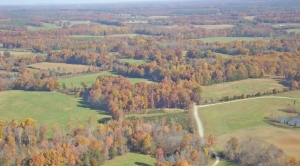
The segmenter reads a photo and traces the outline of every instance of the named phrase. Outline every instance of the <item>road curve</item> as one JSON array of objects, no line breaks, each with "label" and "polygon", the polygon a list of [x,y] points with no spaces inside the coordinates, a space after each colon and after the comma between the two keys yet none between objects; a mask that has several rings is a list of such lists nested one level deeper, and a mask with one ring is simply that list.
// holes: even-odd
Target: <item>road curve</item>
[{"label": "road curve", "polygon": [[[217,105],[230,103],[243,101],[257,99],[271,98],[288,99],[299,100],[300,98],[285,97],[279,96],[263,96],[261,97],[249,98],[237,100],[225,102],[218,103],[205,105],[200,105],[196,106],[196,104],[193,105],[193,115],[196,121],[198,133],[199,133],[200,138],[203,138],[204,136],[204,129],[200,119],[198,115],[198,113],[197,108],[199,108],[211,106]],[[212,166],[217,166],[219,162],[219,158],[217,153],[212,149],[211,149],[216,157],[216,161],[215,162]]]}]

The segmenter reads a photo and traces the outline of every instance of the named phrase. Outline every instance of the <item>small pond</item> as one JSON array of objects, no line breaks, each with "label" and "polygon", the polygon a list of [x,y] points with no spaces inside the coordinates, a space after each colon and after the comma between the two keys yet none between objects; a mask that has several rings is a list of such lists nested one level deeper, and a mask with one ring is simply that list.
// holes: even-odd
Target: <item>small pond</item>
[{"label": "small pond", "polygon": [[300,126],[300,116],[293,116],[295,117],[291,117],[281,118],[280,123],[288,124],[294,126],[297,121],[298,123],[299,128]]}]

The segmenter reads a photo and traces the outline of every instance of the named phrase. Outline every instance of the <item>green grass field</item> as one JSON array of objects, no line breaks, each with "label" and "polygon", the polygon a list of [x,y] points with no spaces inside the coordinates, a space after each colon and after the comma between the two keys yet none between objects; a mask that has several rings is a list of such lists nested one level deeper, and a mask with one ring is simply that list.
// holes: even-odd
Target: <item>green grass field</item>
[{"label": "green grass field", "polygon": [[125,22],[127,24],[148,24],[148,21],[142,21],[137,20],[133,21]]},{"label": "green grass field", "polygon": [[[101,39],[105,37],[107,36],[99,36],[85,35],[71,35],[70,38],[76,40],[90,40]],[[132,37],[139,36],[139,34],[115,34],[113,35],[107,35],[108,38],[109,37]]]},{"label": "green grass field", "polygon": [[75,98],[61,93],[55,92],[40,92],[24,91],[13,90],[7,91],[0,92],[0,112],[2,116],[0,118],[2,120],[9,120],[16,119],[20,122],[24,119],[30,117],[36,120],[38,124],[47,124],[49,131],[52,125],[56,124],[59,126],[66,126],[67,122],[71,122],[76,125],[76,124],[80,123],[82,124],[87,121],[89,117],[93,117],[96,120],[98,120],[111,117],[105,111],[90,109],[81,104],[80,98]]},{"label": "green grass field", "polygon": [[290,29],[286,30],[288,33],[294,32],[297,33],[295,34],[300,33],[300,29]]},{"label": "green grass field", "polygon": [[45,25],[42,27],[38,27],[30,26],[29,25],[27,29],[30,31],[43,30],[48,30],[60,28],[62,27],[57,26],[54,24],[46,23],[42,23]]},{"label": "green grass field", "polygon": [[[224,159],[220,159],[219,164],[218,162],[218,166],[238,166],[238,164],[223,160]],[[208,164],[209,165],[210,165],[214,164],[215,160],[215,158],[211,158]]]},{"label": "green grass field", "polygon": [[131,64],[139,64],[137,65],[143,64],[147,62],[146,60],[142,60],[128,59],[119,59],[120,62],[125,62]]},{"label": "green grass field", "polygon": [[96,39],[102,39],[105,37],[103,36],[98,36],[84,35],[72,35],[71,37],[70,35],[71,39],[78,40],[96,40],[94,39],[98,40]]},{"label": "green grass field", "polygon": [[20,26],[21,27],[26,26],[26,24],[28,21],[28,19],[19,19],[17,20],[12,21],[8,22],[4,21],[2,22],[1,20],[0,25],[7,25]]},{"label": "green grass field", "polygon": [[[232,136],[236,136],[241,140],[252,139],[260,142],[273,144],[287,152],[294,154],[300,157],[300,138],[298,137],[300,133],[300,129],[278,127],[269,123],[269,118],[272,113],[280,117],[288,117],[292,115],[283,111],[287,104],[293,104],[294,100],[292,99],[280,99],[276,98],[268,99],[260,98],[256,99],[223,104],[200,108],[198,109],[200,117],[202,121],[206,135],[211,134],[217,136],[218,142],[217,148],[222,149],[228,139]],[[297,93],[300,97],[300,91],[295,92],[288,92],[284,95],[294,97]],[[298,105],[300,109],[300,102]]]},{"label": "green grass field", "polygon": [[[127,37],[125,36],[129,37],[133,37],[138,36],[141,34],[137,34],[133,33],[134,34],[120,34],[108,35],[106,36],[113,37]],[[146,36],[145,34],[144,36]]]},{"label": "green grass field", "polygon": [[140,165],[146,166],[150,166],[155,165],[156,161],[156,159],[148,155],[139,154],[135,153],[128,153],[122,156],[117,156],[115,159],[107,161],[104,164],[104,166],[142,166]]},{"label": "green grass field", "polygon": [[197,27],[207,29],[221,29],[234,27],[234,25],[224,24],[220,24],[222,25],[193,25],[193,27]]},{"label": "green grass field", "polygon": [[265,39],[261,37],[212,37],[210,38],[191,39],[194,40],[202,40],[204,42],[215,42],[217,41],[225,43],[233,41],[248,41],[263,40],[267,40],[269,39]]},{"label": "green grass field", "polygon": [[222,95],[225,96],[229,95],[230,96],[238,95],[240,96],[243,94],[247,95],[247,94],[251,95],[253,94],[254,95],[259,92],[263,93],[267,91],[271,92],[274,88],[281,90],[285,87],[283,85],[278,83],[279,82],[273,79],[247,79],[245,80],[230,82],[228,82],[217,84],[207,86],[203,86],[203,93],[202,98],[209,101],[212,99],[215,101],[217,100],[221,100],[222,99]]},{"label": "green grass field", "polygon": [[227,58],[231,56],[232,56],[232,55],[220,53],[215,53],[220,55],[224,58]]},{"label": "green grass field", "polygon": [[184,113],[184,110],[178,109],[163,109],[163,112],[157,113],[153,113],[149,112],[151,113],[139,114],[130,114],[126,115],[126,118],[134,117],[138,118],[151,117],[156,117],[165,115],[169,114],[173,114]]},{"label": "green grass field", "polygon": [[[116,74],[111,72],[99,72],[101,73],[96,73],[84,75],[77,76],[73,77],[65,78],[60,79],[60,83],[64,83],[69,87],[71,86],[71,82],[73,82],[74,86],[79,87],[81,87],[81,82],[85,81],[87,83],[88,87],[92,85],[96,80],[97,77],[101,75],[105,75],[120,76]],[[129,78],[132,83],[134,84],[140,82],[144,82],[148,81],[147,79],[139,78]]]},{"label": "green grass field", "polygon": [[[9,51],[12,55],[19,56],[37,56],[40,55],[45,56],[48,54],[42,53],[35,53],[27,51],[20,51],[16,50],[12,51],[8,50],[8,53]],[[7,51],[2,51],[1,49],[0,54],[4,55],[2,54],[5,52]]]},{"label": "green grass field", "polygon": [[243,17],[243,19],[250,21],[254,21],[255,16],[247,16]]}]

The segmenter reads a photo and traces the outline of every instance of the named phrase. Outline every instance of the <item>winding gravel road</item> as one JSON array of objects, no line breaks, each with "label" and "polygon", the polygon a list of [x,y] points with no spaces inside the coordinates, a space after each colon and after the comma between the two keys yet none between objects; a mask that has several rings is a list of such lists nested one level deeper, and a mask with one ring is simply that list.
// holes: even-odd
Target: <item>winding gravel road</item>
[{"label": "winding gravel road", "polygon": [[[198,105],[194,104],[193,113],[193,115],[196,121],[198,133],[199,133],[200,138],[203,138],[204,136],[204,129],[200,119],[198,115],[198,113],[197,109],[203,107],[207,107],[217,105],[230,103],[244,101],[249,100],[260,99],[269,98],[273,98],[286,99],[299,100],[300,98],[285,97],[277,96],[263,96],[261,97],[249,98],[237,100],[225,102],[218,103],[212,104],[202,105]],[[216,157],[216,161],[215,162],[212,166],[217,166],[219,162],[219,158],[217,153],[212,149],[213,152]],[[204,142],[201,143],[204,144]]]}]

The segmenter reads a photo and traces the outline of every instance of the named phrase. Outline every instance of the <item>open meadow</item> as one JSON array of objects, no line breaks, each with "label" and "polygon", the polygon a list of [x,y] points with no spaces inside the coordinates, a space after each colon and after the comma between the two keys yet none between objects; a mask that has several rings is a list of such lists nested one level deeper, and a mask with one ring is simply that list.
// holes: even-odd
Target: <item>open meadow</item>
[{"label": "open meadow", "polygon": [[222,98],[222,96],[229,96],[233,97],[235,95],[240,96],[243,94],[248,95],[254,95],[259,92],[263,93],[267,91],[270,92],[275,88],[279,89],[277,90],[281,90],[285,87],[276,80],[272,79],[247,79],[245,80],[236,81],[232,82],[228,82],[217,84],[205,86],[203,86],[203,93],[202,98],[209,101],[212,99],[215,101],[223,99]]},{"label": "open meadow", "polygon": [[232,55],[220,53],[215,53],[220,55],[224,58],[227,58],[231,56],[232,56]]},{"label": "open meadow", "polygon": [[87,107],[81,103],[81,99],[66,95],[61,93],[55,92],[44,92],[26,91],[12,90],[10,91],[6,91],[0,92],[0,114],[5,115],[0,117],[0,120],[9,120],[16,119],[20,122],[24,119],[30,117],[36,120],[38,124],[46,124],[49,128],[56,124],[61,127],[66,127],[68,122],[72,122],[72,124],[77,125],[78,123],[83,124],[92,116],[95,120],[100,120],[104,118],[111,118],[105,111],[92,109]]},{"label": "open meadow", "polygon": [[202,40],[204,42],[217,42],[217,41],[225,43],[235,41],[249,41],[264,40],[268,40],[261,37],[211,37],[209,38],[206,38],[194,39],[191,40]]},{"label": "open meadow", "polygon": [[148,155],[139,154],[135,153],[128,153],[122,156],[118,156],[112,160],[109,160],[104,163],[104,166],[150,166],[155,165],[156,161],[156,159]]},{"label": "open meadow", "polygon": [[70,38],[74,40],[96,40],[103,39],[105,37],[132,37],[139,36],[139,34],[116,34],[112,35],[101,36],[84,35],[71,35]]},{"label": "open meadow", "polygon": [[[206,135],[212,134],[216,136],[218,140],[217,149],[222,149],[226,142],[231,136],[235,136],[241,140],[252,139],[260,142],[273,144],[280,148],[282,148],[285,152],[294,154],[300,157],[300,140],[299,136],[300,132],[300,128],[284,127],[279,127],[269,123],[269,118],[272,113],[280,117],[288,117],[292,115],[283,111],[286,107],[287,104],[293,104],[294,99],[274,98],[257,98],[249,100],[239,101],[231,103],[227,103],[200,108],[198,110],[199,116],[203,123]],[[296,91],[294,92],[288,92],[283,94],[288,97],[294,97],[297,93],[300,97],[300,91]],[[297,107],[300,107],[299,103]],[[276,95],[280,96],[281,94]]]},{"label": "open meadow", "polygon": [[300,33],[300,29],[289,29],[285,31],[289,32],[287,33],[292,33],[293,32],[297,34],[298,33]]},{"label": "open meadow", "polygon": [[218,29],[231,28],[235,26],[233,25],[226,24],[223,24],[219,25],[193,25],[193,27],[197,27],[207,29]]},{"label": "open meadow", "polygon": [[105,37],[103,36],[98,36],[84,35],[73,35],[69,37],[74,40],[91,40],[102,39]]},{"label": "open meadow", "polygon": [[6,50],[8,51],[4,50],[0,50],[0,54],[2,55],[5,53],[3,52],[8,52],[13,55],[18,56],[36,56],[40,55],[45,56],[48,54],[42,53],[34,53],[29,51],[19,50]]},{"label": "open meadow", "polygon": [[147,62],[146,60],[142,60],[128,59],[119,59],[120,62],[123,62],[131,64],[135,64],[139,65],[143,64]]},{"label": "open meadow", "polygon": [[58,71],[59,68],[60,72],[62,72],[65,68],[65,72],[68,73],[70,72],[73,73],[75,72],[76,73],[84,71],[87,71],[90,67],[91,66],[83,65],[70,64],[62,63],[55,63],[43,62],[41,63],[37,63],[29,65],[27,66],[30,68],[38,69],[49,70],[47,69]]},{"label": "open meadow", "polygon": [[250,21],[254,21],[255,16],[247,16],[243,17],[243,19]]},{"label": "open meadow", "polygon": [[45,30],[49,30],[61,28],[62,27],[57,26],[54,24],[47,23],[43,23],[44,26],[40,27],[31,26],[27,26],[27,29],[30,31]]},{"label": "open meadow", "polygon": [[[86,82],[89,88],[94,82],[95,82],[97,77],[101,75],[107,75],[116,76],[120,76],[112,72],[108,72],[104,71],[104,72],[95,73],[91,74],[81,75],[65,78],[61,78],[59,81],[61,82],[59,83],[64,83],[68,86],[66,87],[70,87],[71,83],[71,82],[77,87],[81,87],[81,82]],[[140,82],[146,82],[149,80],[142,78],[129,78],[130,81],[134,84]]]}]

